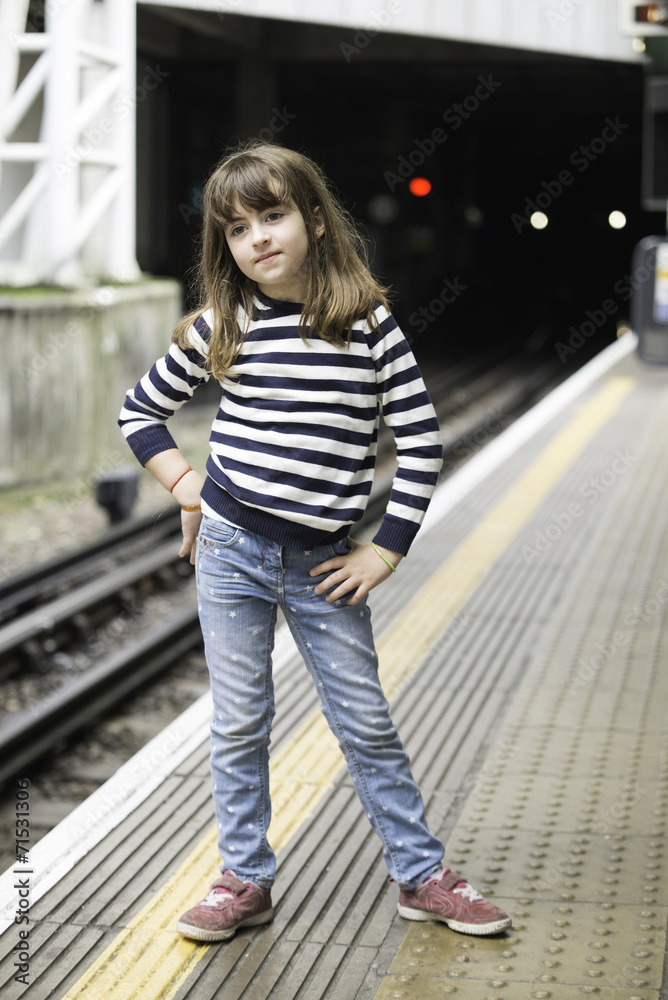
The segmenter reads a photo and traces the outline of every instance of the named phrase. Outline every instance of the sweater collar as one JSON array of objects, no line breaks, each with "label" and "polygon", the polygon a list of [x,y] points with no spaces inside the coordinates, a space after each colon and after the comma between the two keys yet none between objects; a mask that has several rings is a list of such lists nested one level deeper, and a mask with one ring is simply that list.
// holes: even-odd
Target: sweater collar
[{"label": "sweater collar", "polygon": [[257,301],[259,317],[271,318],[278,316],[294,315],[296,313],[301,313],[303,309],[303,303],[297,303],[271,298],[255,288],[255,297]]}]

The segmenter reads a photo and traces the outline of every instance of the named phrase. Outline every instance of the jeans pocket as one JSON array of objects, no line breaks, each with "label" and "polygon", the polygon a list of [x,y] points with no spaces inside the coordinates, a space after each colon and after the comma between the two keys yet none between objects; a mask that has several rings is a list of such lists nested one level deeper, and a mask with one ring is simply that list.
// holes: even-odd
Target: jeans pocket
[{"label": "jeans pocket", "polygon": [[199,532],[198,541],[203,547],[210,546],[215,548],[219,548],[223,547],[227,548],[231,547],[237,543],[242,533],[242,529],[233,525],[221,521],[217,521],[211,518],[205,516],[202,521]]},{"label": "jeans pocket", "polygon": [[348,555],[352,550],[348,545],[347,536],[341,539],[340,539],[327,547],[331,553],[330,558],[336,556]]}]

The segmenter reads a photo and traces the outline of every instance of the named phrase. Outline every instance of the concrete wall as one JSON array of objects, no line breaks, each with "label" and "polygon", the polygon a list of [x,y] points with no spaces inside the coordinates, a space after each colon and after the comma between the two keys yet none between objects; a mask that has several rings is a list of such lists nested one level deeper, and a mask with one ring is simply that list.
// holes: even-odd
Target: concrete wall
[{"label": "concrete wall", "polygon": [[642,58],[633,51],[631,38],[622,36],[619,26],[618,0],[137,0],[141,4],[216,12],[222,21],[233,14],[274,18],[358,28],[366,32],[366,38],[360,34],[360,45],[371,45],[376,29],[387,31],[580,56],[635,62]]},{"label": "concrete wall", "polygon": [[134,461],[116,423],[125,393],[168,347],[173,326],[182,313],[180,285],[174,280],[150,279],[136,285],[101,287],[92,292],[13,293],[0,295],[0,343],[3,349],[0,370],[0,487],[102,474],[119,464]]}]

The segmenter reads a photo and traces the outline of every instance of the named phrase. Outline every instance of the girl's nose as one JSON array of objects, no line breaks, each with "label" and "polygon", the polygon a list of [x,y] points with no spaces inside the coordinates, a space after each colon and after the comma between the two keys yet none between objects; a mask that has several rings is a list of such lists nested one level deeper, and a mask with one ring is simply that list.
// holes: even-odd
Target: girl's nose
[{"label": "girl's nose", "polygon": [[264,243],[268,240],[269,236],[265,229],[262,225],[258,225],[253,227],[252,232],[252,241],[253,245],[258,245]]}]

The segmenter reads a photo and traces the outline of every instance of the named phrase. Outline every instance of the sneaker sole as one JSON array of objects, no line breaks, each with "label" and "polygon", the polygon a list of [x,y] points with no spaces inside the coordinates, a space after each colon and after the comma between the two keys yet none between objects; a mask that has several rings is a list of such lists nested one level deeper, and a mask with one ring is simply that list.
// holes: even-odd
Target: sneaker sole
[{"label": "sneaker sole", "polygon": [[483,936],[495,934],[510,928],[512,924],[511,918],[507,916],[486,924],[473,924],[465,923],[433,913],[429,911],[409,908],[398,903],[398,912],[400,916],[406,919],[418,921],[436,921],[445,923],[449,928],[459,932],[472,935]]},{"label": "sneaker sole", "polygon": [[231,927],[218,931],[209,930],[178,921],[176,925],[177,932],[189,938],[206,942],[219,942],[233,937],[237,930],[247,927],[262,925],[272,921],[274,913],[273,908],[245,919]]}]

